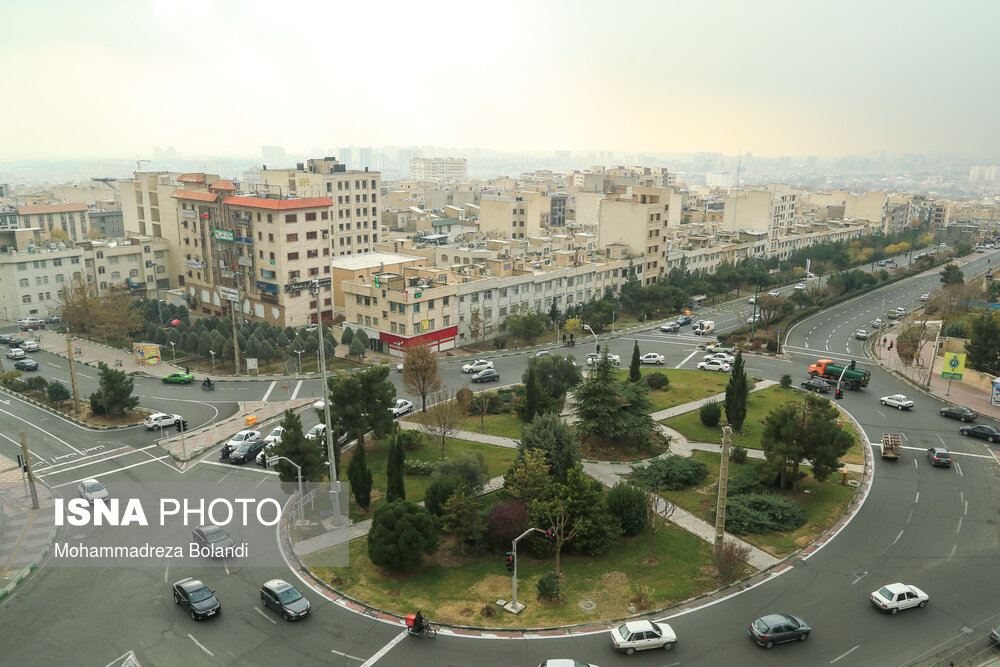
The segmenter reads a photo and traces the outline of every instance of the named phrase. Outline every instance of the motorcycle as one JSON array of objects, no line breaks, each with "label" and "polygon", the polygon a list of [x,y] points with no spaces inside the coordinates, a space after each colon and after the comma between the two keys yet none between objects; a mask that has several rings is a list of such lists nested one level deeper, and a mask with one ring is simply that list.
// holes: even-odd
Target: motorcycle
[{"label": "motorcycle", "polygon": [[425,622],[423,628],[419,630],[416,630],[412,628],[407,628],[408,634],[412,636],[422,636],[428,638],[434,638],[438,632],[427,622]]},{"label": "motorcycle", "polygon": [[221,462],[229,462],[231,453],[234,451],[234,448],[227,443],[222,448],[219,460]]},{"label": "motorcycle", "polygon": [[202,383],[201,387],[203,391],[211,391],[215,390],[215,384],[213,383],[208,384]]}]

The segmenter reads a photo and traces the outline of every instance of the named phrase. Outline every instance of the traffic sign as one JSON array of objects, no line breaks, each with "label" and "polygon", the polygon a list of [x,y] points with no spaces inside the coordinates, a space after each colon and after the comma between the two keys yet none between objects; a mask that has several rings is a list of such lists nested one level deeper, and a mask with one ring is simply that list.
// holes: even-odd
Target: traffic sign
[{"label": "traffic sign", "polygon": [[942,378],[953,380],[962,380],[966,358],[966,354],[953,352],[949,352],[944,354],[944,361],[942,367]]}]

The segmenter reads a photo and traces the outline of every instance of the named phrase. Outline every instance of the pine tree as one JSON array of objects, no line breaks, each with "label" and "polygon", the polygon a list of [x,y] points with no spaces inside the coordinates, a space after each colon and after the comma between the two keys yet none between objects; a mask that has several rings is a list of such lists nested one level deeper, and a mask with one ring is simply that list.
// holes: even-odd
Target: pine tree
[{"label": "pine tree", "polygon": [[401,438],[398,432],[391,437],[389,446],[387,464],[387,487],[386,498],[387,502],[406,499],[403,468],[405,459],[405,454]]},{"label": "pine tree", "polygon": [[725,406],[726,418],[734,431],[741,432],[747,411],[748,382],[741,351],[737,351],[733,365],[730,379],[726,387],[725,396]]},{"label": "pine tree", "polygon": [[359,444],[356,448],[347,472],[350,486],[356,502],[361,509],[366,511],[370,508],[372,481],[372,475],[368,466],[364,446]]},{"label": "pine tree", "polygon": [[640,369],[640,352],[637,341],[635,341],[629,371],[629,381],[635,383],[641,381],[642,377]]}]

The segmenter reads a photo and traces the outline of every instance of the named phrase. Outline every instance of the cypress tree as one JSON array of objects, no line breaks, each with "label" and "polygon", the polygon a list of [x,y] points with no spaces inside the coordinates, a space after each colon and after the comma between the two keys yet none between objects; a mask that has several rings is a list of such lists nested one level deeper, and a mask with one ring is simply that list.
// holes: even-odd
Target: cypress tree
[{"label": "cypress tree", "polygon": [[397,430],[390,440],[387,463],[387,491],[386,498],[387,502],[406,499],[403,470],[405,458],[405,454],[401,438]]},{"label": "cypress tree", "polygon": [[366,453],[363,446],[359,444],[356,448],[347,472],[350,486],[356,502],[361,509],[366,511],[370,508],[372,481],[372,475],[367,463]]},{"label": "cypress tree", "polygon": [[642,378],[640,367],[640,352],[637,341],[635,341],[629,371],[629,381],[635,383],[640,382]]}]

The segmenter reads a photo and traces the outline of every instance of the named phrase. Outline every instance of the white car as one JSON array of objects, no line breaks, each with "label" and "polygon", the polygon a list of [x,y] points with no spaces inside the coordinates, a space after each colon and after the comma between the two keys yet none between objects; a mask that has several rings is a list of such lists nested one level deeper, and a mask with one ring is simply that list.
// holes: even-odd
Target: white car
[{"label": "white car", "polygon": [[[607,354],[607,357],[613,366],[614,365],[620,364],[620,356],[616,354]],[[596,362],[600,355],[596,353],[589,353],[587,357],[587,364],[592,365]]]},{"label": "white car", "polygon": [[181,415],[164,413],[155,413],[148,416],[143,422],[146,430],[160,430],[166,427],[174,426],[182,419]]},{"label": "white car", "polygon": [[40,346],[36,341],[32,340],[28,340],[21,344],[21,349],[27,352],[34,352],[40,350]]},{"label": "white car", "polygon": [[304,438],[308,440],[312,440],[321,439],[325,438],[325,424],[318,424],[313,427],[305,434]]},{"label": "white car", "polygon": [[276,426],[264,439],[267,444],[275,443],[279,442],[285,430],[283,426]]},{"label": "white car", "polygon": [[719,352],[712,354],[704,356],[704,361],[719,360],[729,364],[733,363],[735,360],[735,356],[724,352]]},{"label": "white car", "polygon": [[763,318],[761,314],[756,314],[758,315],[753,315],[747,319],[746,323],[748,324],[752,324],[756,322],[762,321]]},{"label": "white car", "polygon": [[655,649],[661,649],[670,650],[677,643],[677,637],[670,625],[642,620],[626,622],[614,628],[610,631],[612,646],[617,651],[632,655],[638,650]]},{"label": "white car", "polygon": [[642,355],[640,358],[640,363],[645,364],[655,364],[660,365],[664,363],[665,357],[658,353],[652,352]]},{"label": "white car", "polygon": [[778,289],[773,289],[768,292],[769,297],[770,296],[780,296],[781,294],[780,290]]},{"label": "white car", "polygon": [[237,433],[226,443],[235,450],[237,448],[244,443],[260,439],[261,435],[259,431],[253,430],[242,430]]},{"label": "white car", "polygon": [[923,302],[927,301],[931,298],[929,293],[925,293],[921,295],[920,294],[919,300]]},{"label": "white car", "polygon": [[581,661],[573,659],[549,659],[539,665],[538,667],[598,667],[590,663],[585,663]]},{"label": "white car", "polygon": [[462,366],[462,371],[465,373],[474,373],[482,370],[494,368],[494,364],[492,361],[484,359],[477,359]]},{"label": "white car", "polygon": [[803,283],[799,283],[795,285],[794,285],[793,289],[799,291],[807,290],[806,289],[806,285]]},{"label": "white car", "polygon": [[109,492],[102,484],[95,479],[88,479],[81,481],[78,487],[78,491],[81,498],[92,504],[96,500],[109,498]]},{"label": "white car", "polygon": [[325,401],[321,399],[313,403],[312,408],[318,410],[324,410],[325,408]]},{"label": "white car", "polygon": [[255,459],[256,464],[267,468],[267,459],[274,454],[274,450],[279,441],[265,441],[264,447],[257,455]]},{"label": "white car", "polygon": [[880,398],[880,403],[884,406],[896,407],[900,410],[908,410],[914,407],[914,401],[910,400],[907,396],[900,394],[895,394],[897,395],[884,396]]},{"label": "white car", "polygon": [[755,304],[756,302],[756,297],[750,297],[747,302],[749,304]]},{"label": "white car", "polygon": [[859,340],[867,340],[869,334],[867,330],[863,329],[858,329],[855,334],[855,338]]},{"label": "white car", "polygon": [[929,600],[929,596],[916,586],[894,583],[883,586],[870,594],[870,602],[878,609],[894,614],[901,610],[913,607],[925,607]]},{"label": "white car", "polygon": [[720,359],[712,359],[712,360],[700,362],[696,366],[700,370],[723,372],[729,372],[731,368],[730,364]]},{"label": "white car", "polygon": [[900,315],[904,315],[908,312],[907,311],[904,307],[899,307],[895,308],[894,312]]},{"label": "white car", "polygon": [[878,329],[882,324],[882,319],[880,318],[876,318],[876,319],[872,321],[872,326],[876,329]]},{"label": "white car", "polygon": [[396,399],[395,404],[390,409],[394,417],[399,417],[413,411],[414,405],[411,401],[404,399]]},{"label": "white car", "polygon": [[23,359],[26,355],[22,349],[18,348],[11,348],[6,351],[5,357],[16,360]]},{"label": "white car", "polygon": [[665,333],[675,333],[679,331],[680,325],[676,321],[672,321],[664,324],[660,326],[659,331]]}]

